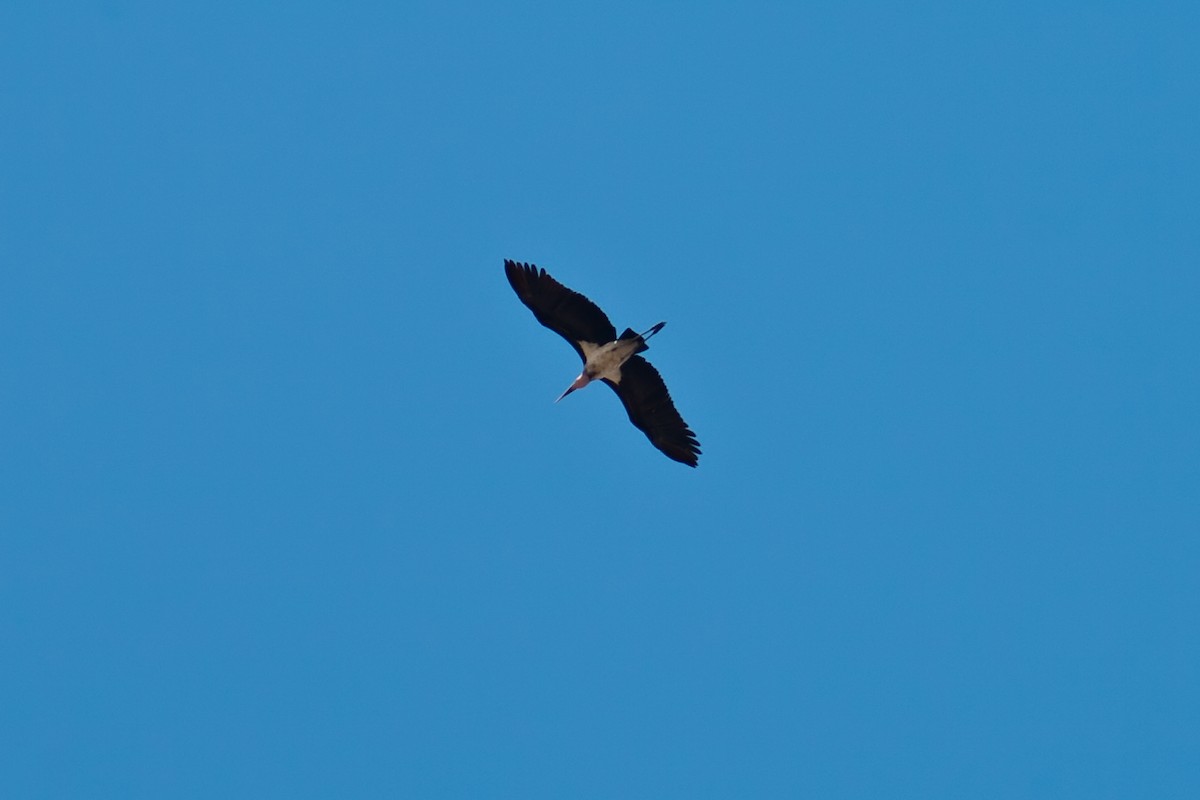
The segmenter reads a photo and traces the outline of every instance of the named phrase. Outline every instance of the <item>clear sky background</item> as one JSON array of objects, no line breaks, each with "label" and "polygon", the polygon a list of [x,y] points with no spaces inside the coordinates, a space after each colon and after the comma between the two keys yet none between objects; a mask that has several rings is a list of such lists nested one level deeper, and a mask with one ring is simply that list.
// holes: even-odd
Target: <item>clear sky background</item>
[{"label": "clear sky background", "polygon": [[[1200,46],[1200,12],[1194,2],[836,3],[109,3],[4,3],[0,18],[0,791],[5,797],[1102,798],[1200,796]],[[619,329],[669,322],[649,353],[705,449],[696,471],[654,451],[603,385],[552,404],[580,368],[574,352],[521,306],[503,277],[504,257],[537,263],[605,307]]]}]

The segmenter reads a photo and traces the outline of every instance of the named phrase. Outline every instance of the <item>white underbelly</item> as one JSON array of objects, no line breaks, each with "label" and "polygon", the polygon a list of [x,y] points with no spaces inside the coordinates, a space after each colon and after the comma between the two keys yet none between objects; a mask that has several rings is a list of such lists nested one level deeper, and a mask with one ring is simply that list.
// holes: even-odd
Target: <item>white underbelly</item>
[{"label": "white underbelly", "polygon": [[585,370],[595,379],[606,379],[616,383],[620,383],[620,368],[635,352],[640,342],[636,339],[623,339],[601,345],[585,342],[579,343],[585,355]]}]

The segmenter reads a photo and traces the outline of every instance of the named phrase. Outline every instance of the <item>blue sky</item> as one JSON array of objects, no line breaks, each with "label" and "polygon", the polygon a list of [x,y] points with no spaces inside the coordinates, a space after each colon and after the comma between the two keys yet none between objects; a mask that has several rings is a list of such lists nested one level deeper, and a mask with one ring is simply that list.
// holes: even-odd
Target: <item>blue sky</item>
[{"label": "blue sky", "polygon": [[[0,481],[0,781],[9,797],[821,797],[1186,797],[1200,792],[1200,474],[1200,269],[1200,14],[1191,3],[594,3],[168,4],[109,2],[7,4],[0,12]],[[552,403],[579,370],[576,355],[517,302],[502,274],[504,257],[535,262],[605,307],[619,329],[669,321],[649,354],[705,448],[696,471],[658,455],[603,386]]]}]

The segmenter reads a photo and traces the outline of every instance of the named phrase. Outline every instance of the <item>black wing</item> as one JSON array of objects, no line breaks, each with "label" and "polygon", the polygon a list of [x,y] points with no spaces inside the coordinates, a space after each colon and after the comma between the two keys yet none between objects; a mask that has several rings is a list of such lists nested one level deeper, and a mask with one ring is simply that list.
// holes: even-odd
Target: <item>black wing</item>
[{"label": "black wing", "polygon": [[538,321],[567,340],[582,359],[586,360],[579,342],[584,341],[597,344],[604,344],[617,339],[615,328],[603,311],[586,297],[565,287],[535,265],[505,260],[505,271],[510,284],[522,302],[530,308]]},{"label": "black wing", "polygon": [[693,467],[697,466],[701,450],[694,432],[690,430],[673,404],[665,384],[657,370],[642,357],[634,355],[621,366],[621,378],[619,383],[604,379],[620,398],[632,423],[646,434],[652,444],[670,458]]}]

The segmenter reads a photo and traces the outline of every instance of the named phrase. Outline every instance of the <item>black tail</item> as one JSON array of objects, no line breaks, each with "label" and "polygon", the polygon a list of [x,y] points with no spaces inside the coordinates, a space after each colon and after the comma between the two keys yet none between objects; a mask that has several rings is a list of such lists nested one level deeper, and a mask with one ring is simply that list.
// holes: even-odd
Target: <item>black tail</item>
[{"label": "black tail", "polygon": [[643,352],[649,349],[644,341],[657,333],[665,324],[665,322],[660,322],[644,333],[639,335],[631,329],[627,328],[619,337],[620,340],[636,339],[640,339],[641,341],[638,347],[634,352],[639,353]]}]

